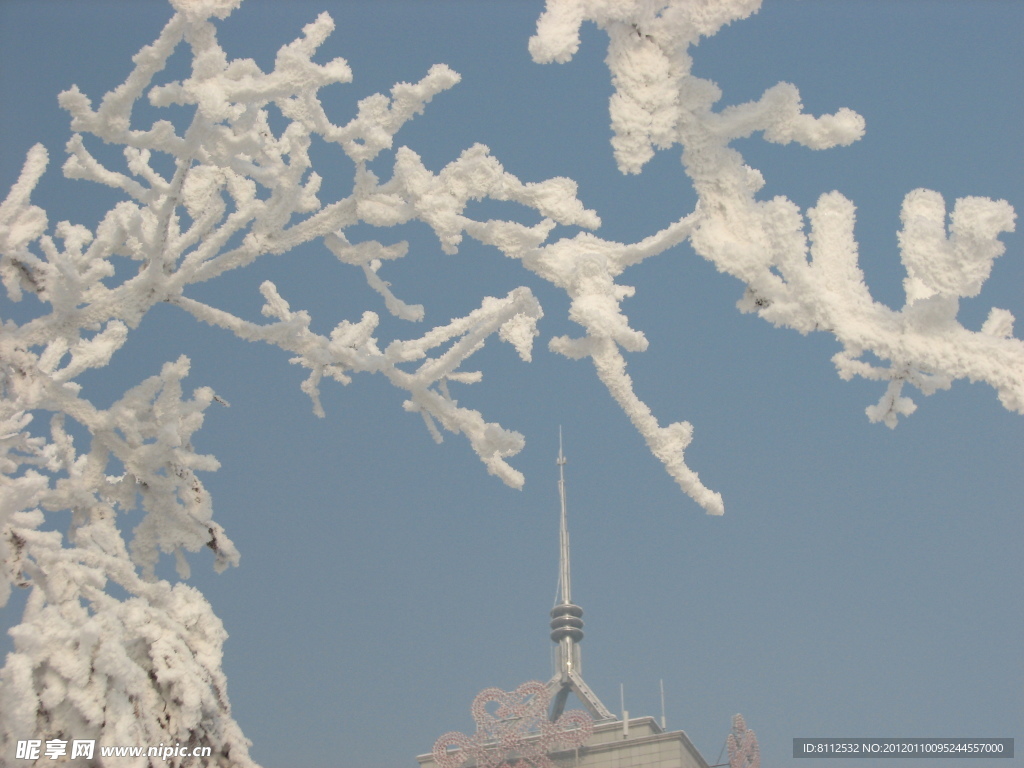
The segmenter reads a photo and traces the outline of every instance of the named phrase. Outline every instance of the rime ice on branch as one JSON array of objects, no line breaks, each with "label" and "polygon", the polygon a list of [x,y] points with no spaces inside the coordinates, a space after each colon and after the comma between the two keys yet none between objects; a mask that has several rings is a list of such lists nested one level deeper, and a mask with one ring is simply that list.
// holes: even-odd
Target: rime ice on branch
[{"label": "rime ice on branch", "polygon": [[[1008,202],[971,197],[956,201],[947,234],[945,205],[939,193],[917,189],[906,196],[899,242],[906,271],[906,304],[898,312],[872,300],[857,264],[853,204],[838,192],[824,194],[806,216],[786,197],[757,200],[764,178],[729,144],[759,131],[766,141],[821,149],[852,143],[864,134],[864,119],[848,109],[816,118],[803,112],[797,87],[781,82],[757,100],[715,111],[722,94],[716,84],[692,75],[689,48],[727,24],[757,12],[761,0],[725,0],[716,3],[583,0],[549,0],[529,46],[535,62],[568,62],[580,46],[579,29],[585,21],[594,21],[609,37],[607,62],[615,89],[610,101],[613,152],[622,173],[639,173],[656,149],[682,147],[682,164],[698,195],[697,208],[657,234],[631,246],[608,242],[585,233],[549,246],[516,250],[526,266],[565,289],[573,299],[572,318],[586,329],[582,339],[553,339],[551,349],[576,358],[589,357],[606,385],[680,486],[710,513],[723,512],[721,496],[706,489],[682,458],[693,428],[685,422],[662,427],[633,391],[621,351],[641,351],[648,343],[641,332],[630,327],[618,304],[634,290],[615,281],[626,268],[687,240],[696,252],[747,286],[738,308],[803,333],[818,330],[833,332],[843,349],[832,358],[842,379],[858,376],[889,382],[880,402],[866,410],[870,419],[892,426],[916,407],[901,391],[908,382],[927,395],[961,377],[991,384],[1005,408],[1024,414],[1024,343],[1012,336],[1013,316],[1006,310],[994,308],[980,331],[965,329],[956,319],[959,297],[975,296],[1004,247],[997,237],[1013,230],[1015,215]],[[866,354],[888,363],[882,367],[863,361]]]},{"label": "rime ice on branch", "polygon": [[[355,373],[378,374],[406,393],[405,409],[419,413],[437,440],[443,429],[464,434],[489,471],[514,487],[524,480],[505,460],[522,449],[523,439],[454,400],[448,386],[481,380],[463,365],[494,333],[529,361],[541,307],[527,288],[499,298],[482,297],[478,309],[410,339],[377,340],[378,315],[362,308],[325,337],[311,331],[309,313],[293,308],[270,281],[262,285],[264,321],[244,318],[190,297],[188,287],[315,240],[362,276],[392,314],[415,322],[425,311],[398,299],[380,275],[384,263],[406,256],[407,243],[350,242],[344,230],[359,223],[384,227],[418,220],[433,229],[446,252],[455,252],[463,237],[506,230],[538,246],[556,224],[595,227],[600,221],[580,204],[569,179],[522,184],[478,144],[434,175],[409,148],[397,148],[391,179],[382,182],[366,167],[433,97],[458,82],[458,74],[439,64],[418,81],[363,99],[347,124],[331,123],[318,98],[319,89],[351,80],[349,66],[340,58],[321,65],[312,59],[334,25],[324,13],[279,51],[272,72],[263,72],[252,59],[227,60],[210,17],[225,18],[241,0],[173,0],[177,12],[154,43],[140,50],[129,78],[95,105],[75,87],[59,96],[73,119],[64,175],[109,186],[126,196],[93,229],[63,221],[50,230],[47,215],[29,199],[48,162],[42,146],[31,148],[20,179],[0,207],[0,277],[12,302],[33,294],[43,309],[26,323],[5,320],[0,337],[0,444],[4,484],[0,498],[0,597],[5,603],[11,584],[32,588],[23,623],[12,631],[16,647],[0,675],[0,752],[27,734],[40,738],[96,738],[100,745],[179,743],[212,747],[215,765],[248,766],[248,743],[231,717],[220,661],[224,631],[203,597],[192,588],[158,579],[160,554],[174,555],[180,579],[188,576],[186,553],[210,547],[218,570],[238,561],[238,552],[212,517],[211,501],[197,473],[217,469],[216,459],[196,453],[190,440],[216,396],[206,387],[185,398],[181,384],[190,363],[181,357],[103,411],[90,402],[76,376],[109,363],[148,310],[164,302],[248,340],[276,345],[310,373],[302,387],[321,416],[319,386],[325,377],[346,384]],[[346,155],[355,164],[351,195],[324,203],[308,150],[315,139]],[[468,201],[487,197],[519,203],[539,214],[536,225],[475,221],[463,214]],[[155,107],[187,109],[192,121],[180,132],[166,119],[139,128],[132,107],[144,97]],[[156,82],[172,53],[182,44],[192,49],[191,76],[179,81]],[[88,136],[123,149],[124,165],[104,163],[89,151]],[[68,510],[72,517],[65,541],[49,518]],[[143,515],[129,536],[123,527],[125,514]],[[83,453],[70,436],[82,430],[89,436]],[[48,430],[35,427],[43,414],[50,414]]]}]

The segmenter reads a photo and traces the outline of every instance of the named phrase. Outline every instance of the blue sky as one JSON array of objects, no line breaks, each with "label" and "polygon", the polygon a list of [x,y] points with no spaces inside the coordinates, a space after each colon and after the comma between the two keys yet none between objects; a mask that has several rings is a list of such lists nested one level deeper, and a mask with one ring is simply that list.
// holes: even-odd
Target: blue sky
[{"label": "blue sky", "polygon": [[[684,729],[711,764],[716,762],[736,711],[759,736],[765,766],[826,764],[791,758],[791,738],[811,736],[1013,736],[1024,750],[1024,521],[1024,435],[1020,416],[1003,410],[990,387],[962,383],[926,399],[895,431],[869,423],[862,410],[880,397],[879,384],[840,381],[829,359],[838,349],[832,338],[778,330],[734,308],[743,288],[682,246],[623,276],[638,292],[623,308],[652,346],[628,359],[638,392],[663,422],[687,418],[696,428],[687,461],[726,501],[725,517],[709,518],[672,483],[586,365],[547,352],[547,338],[576,331],[565,318],[568,302],[499,254],[475,245],[446,257],[428,231],[413,230],[349,234],[411,243],[411,254],[384,275],[403,299],[427,304],[427,322],[440,323],[522,283],[533,289],[546,309],[534,362],[524,366],[506,345],[492,344],[477,357],[486,378],[460,395],[465,403],[527,436],[527,447],[512,463],[528,477],[524,491],[511,491],[490,476],[459,437],[434,445],[418,417],[401,409],[402,394],[371,378],[322,390],[327,419],[316,419],[298,386],[305,375],[276,350],[238,341],[168,309],[150,315],[107,370],[82,382],[102,405],[183,352],[192,357],[191,385],[211,385],[232,407],[211,411],[195,445],[220,459],[222,470],[206,477],[218,519],[243,553],[240,567],[218,576],[205,555],[192,556],[193,577],[231,633],[224,659],[234,713],[266,768],[410,766],[446,730],[472,731],[469,705],[479,689],[550,677],[547,616],[557,583],[557,445],[559,424],[564,431],[575,598],[585,608],[584,678],[610,708],[617,709],[620,682],[631,715],[660,714],[659,679],[665,682],[668,727]],[[727,105],[754,98],[781,79],[797,84],[811,113],[851,107],[867,119],[867,136],[851,147],[818,152],[748,139],[736,145],[768,181],[762,196],[785,194],[804,208],[834,188],[856,202],[862,267],[874,298],[899,308],[904,296],[896,239],[902,195],[922,185],[945,195],[1002,197],[1024,212],[1024,5],[1012,1],[769,2],[755,17],[729,27],[694,51],[696,73],[719,82]],[[660,153],[640,177],[618,175],[609,146],[603,34],[588,26],[580,53],[569,65],[534,65],[525,48],[543,3],[524,0],[248,1],[219,28],[227,52],[270,66],[274,52],[324,9],[338,22],[319,59],[346,57],[355,81],[322,93],[334,122],[347,121],[358,99],[445,62],[464,77],[396,136],[435,171],[473,143],[484,143],[523,182],[567,175],[580,183],[580,199],[603,217],[603,238],[637,240],[687,213],[695,201],[675,150]],[[53,159],[34,201],[61,217],[92,224],[111,201],[103,190],[61,178],[58,170],[68,128],[55,94],[74,83],[94,99],[124,80],[133,53],[156,36],[171,10],[158,0],[4,0],[0,5],[0,187],[9,188],[30,145],[42,140]],[[268,278],[322,330],[378,307],[359,275],[314,246],[226,277],[203,294],[257,318],[259,283]],[[961,321],[977,329],[992,305],[1009,309],[1024,323],[1024,237],[1004,236],[1008,247],[979,298],[962,302]],[[23,602],[16,597],[0,615],[4,629],[16,623]],[[381,334],[418,332],[385,321]],[[0,316],[26,311],[1,298]]]}]

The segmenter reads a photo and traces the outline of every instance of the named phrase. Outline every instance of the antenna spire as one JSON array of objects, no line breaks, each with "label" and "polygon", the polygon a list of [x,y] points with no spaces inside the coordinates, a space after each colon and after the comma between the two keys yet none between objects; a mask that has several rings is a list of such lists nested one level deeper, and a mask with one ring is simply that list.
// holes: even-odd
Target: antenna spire
[{"label": "antenna spire", "polygon": [[556,463],[559,468],[560,528],[560,574],[561,602],[551,610],[551,640],[557,644],[557,658],[555,674],[546,686],[553,698],[550,720],[555,721],[562,715],[569,692],[574,692],[596,720],[615,720],[613,716],[582,679],[580,668],[580,651],[579,644],[583,638],[582,608],[572,603],[569,544],[564,473],[564,467],[567,462],[563,452],[561,427],[559,430],[559,451]]},{"label": "antenna spire", "polygon": [[562,604],[571,605],[571,585],[569,539],[567,525],[564,469],[566,462],[562,447],[562,431],[559,427],[559,453],[556,462],[559,469],[559,478],[558,482],[561,514],[560,519],[560,581]]}]

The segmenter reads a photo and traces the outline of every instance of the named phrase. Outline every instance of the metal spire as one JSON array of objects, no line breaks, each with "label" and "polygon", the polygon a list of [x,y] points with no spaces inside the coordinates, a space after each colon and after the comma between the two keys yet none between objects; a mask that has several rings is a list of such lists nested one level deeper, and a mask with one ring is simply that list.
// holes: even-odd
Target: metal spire
[{"label": "metal spire", "polygon": [[551,640],[557,644],[557,657],[555,674],[546,686],[553,700],[549,717],[553,721],[561,717],[570,690],[576,695],[596,720],[615,720],[613,716],[584,681],[580,671],[580,643],[583,637],[582,609],[571,601],[571,586],[569,540],[567,522],[564,471],[566,461],[562,448],[561,427],[559,433],[559,453],[556,462],[559,468],[559,491],[561,511],[560,524],[560,574],[561,602],[551,610]]},{"label": "metal spire", "polygon": [[567,526],[564,469],[566,462],[562,448],[562,435],[560,427],[559,432],[559,453],[556,463],[559,469],[559,479],[558,483],[560,502],[560,581],[562,604],[571,605],[571,584],[569,540]]}]

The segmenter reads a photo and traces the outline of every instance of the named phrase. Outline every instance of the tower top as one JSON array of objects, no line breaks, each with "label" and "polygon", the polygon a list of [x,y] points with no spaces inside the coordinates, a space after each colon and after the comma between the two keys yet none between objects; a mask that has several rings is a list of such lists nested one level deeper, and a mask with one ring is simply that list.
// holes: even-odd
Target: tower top
[{"label": "tower top", "polygon": [[559,468],[560,528],[560,569],[559,574],[561,602],[555,605],[551,612],[551,640],[557,644],[557,657],[555,674],[547,684],[548,691],[552,696],[551,721],[557,720],[562,713],[569,693],[573,691],[597,722],[616,719],[583,680],[580,667],[580,643],[583,638],[582,608],[572,602],[571,591],[570,555],[565,488],[564,469],[567,462],[562,449],[562,432],[559,428],[559,451],[556,463]]}]

